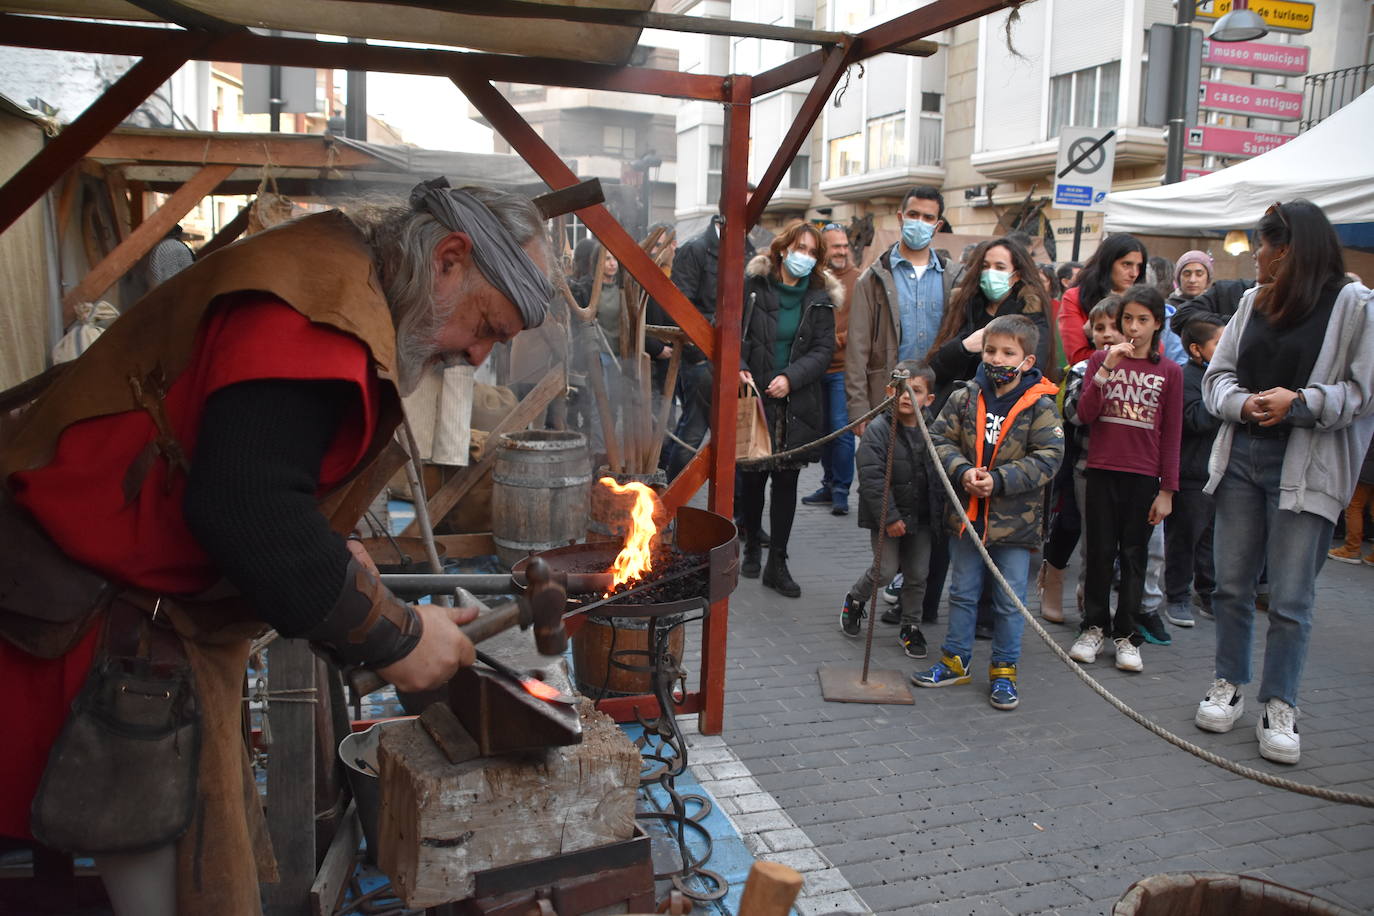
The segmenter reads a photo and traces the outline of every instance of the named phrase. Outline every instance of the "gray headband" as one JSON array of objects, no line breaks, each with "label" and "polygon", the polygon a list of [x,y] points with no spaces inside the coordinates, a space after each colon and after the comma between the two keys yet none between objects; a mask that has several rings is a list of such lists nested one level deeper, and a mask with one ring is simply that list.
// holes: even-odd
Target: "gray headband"
[{"label": "gray headband", "polygon": [[484,278],[514,304],[521,314],[525,328],[535,328],[543,322],[553,290],[549,281],[510,232],[480,200],[465,191],[451,188],[443,176],[416,185],[412,190],[409,203],[413,209],[427,211],[448,229],[467,233],[472,238],[475,263]]}]

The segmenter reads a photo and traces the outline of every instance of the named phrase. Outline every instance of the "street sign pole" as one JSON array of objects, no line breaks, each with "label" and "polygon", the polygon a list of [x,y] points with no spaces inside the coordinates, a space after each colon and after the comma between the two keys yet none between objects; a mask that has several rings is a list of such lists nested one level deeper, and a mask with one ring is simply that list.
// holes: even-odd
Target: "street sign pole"
[{"label": "street sign pole", "polygon": [[1083,210],[1080,209],[1076,211],[1075,220],[1071,261],[1079,261],[1081,237],[1083,226]]},{"label": "street sign pole", "polygon": [[1191,45],[1194,39],[1193,30],[1189,24],[1195,18],[1195,0],[1177,0],[1177,18],[1173,31],[1167,136],[1165,184],[1181,181],[1184,155],[1184,140],[1189,91],[1196,92],[1196,87],[1189,87],[1190,57]]}]

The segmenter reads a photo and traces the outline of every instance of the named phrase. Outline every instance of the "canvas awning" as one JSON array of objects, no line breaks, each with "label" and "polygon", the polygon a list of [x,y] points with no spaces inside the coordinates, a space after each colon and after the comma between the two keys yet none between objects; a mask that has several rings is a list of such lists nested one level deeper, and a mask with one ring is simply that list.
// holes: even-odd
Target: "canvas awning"
[{"label": "canvas awning", "polygon": [[1105,230],[1160,235],[1193,236],[1253,227],[1268,205],[1301,197],[1311,200],[1323,209],[1348,247],[1374,247],[1374,152],[1369,125],[1374,122],[1374,90],[1369,90],[1302,135],[1262,155],[1208,175],[1173,184],[1143,190],[1110,193],[1105,200]]}]

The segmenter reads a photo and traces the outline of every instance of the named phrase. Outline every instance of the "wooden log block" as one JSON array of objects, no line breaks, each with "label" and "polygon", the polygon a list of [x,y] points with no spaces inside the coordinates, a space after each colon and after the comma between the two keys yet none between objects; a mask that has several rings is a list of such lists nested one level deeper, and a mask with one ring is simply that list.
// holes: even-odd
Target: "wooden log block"
[{"label": "wooden log block", "polygon": [[531,754],[479,759],[453,766],[416,721],[383,730],[379,752],[382,796],[379,832],[379,863],[408,907],[434,906],[473,895],[475,873],[496,867],[579,850],[627,839],[635,832],[634,810],[640,771],[640,754],[612,721],[584,699],[579,702],[585,740],[580,744]]}]

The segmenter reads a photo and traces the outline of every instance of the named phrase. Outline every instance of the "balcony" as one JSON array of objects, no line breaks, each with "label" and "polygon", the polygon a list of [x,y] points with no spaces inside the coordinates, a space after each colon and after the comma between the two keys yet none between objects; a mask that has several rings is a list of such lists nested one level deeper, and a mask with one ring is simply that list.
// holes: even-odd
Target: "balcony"
[{"label": "balcony", "polygon": [[1374,84],[1374,63],[1317,74],[1309,74],[1304,81],[1304,94],[1303,117],[1299,125],[1299,132],[1305,132],[1362,94]]},{"label": "balcony", "polygon": [[820,182],[819,191],[831,199],[846,201],[865,201],[877,197],[901,195],[915,185],[922,184],[940,185],[946,176],[943,166],[943,117],[925,114],[919,118],[915,147],[916,155],[902,162],[847,175],[839,176]]}]

